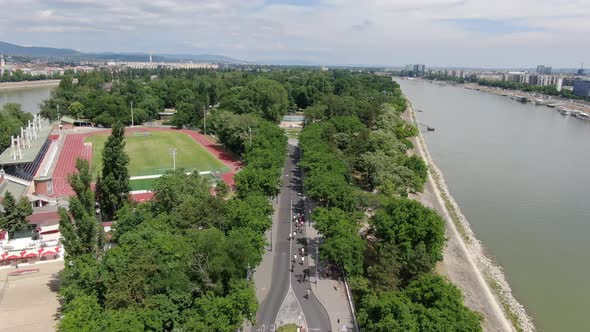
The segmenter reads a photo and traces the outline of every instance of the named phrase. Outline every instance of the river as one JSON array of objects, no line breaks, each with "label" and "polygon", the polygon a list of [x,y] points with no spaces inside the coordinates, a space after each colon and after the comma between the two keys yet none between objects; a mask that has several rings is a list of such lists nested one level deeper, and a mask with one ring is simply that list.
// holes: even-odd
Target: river
[{"label": "river", "polygon": [[590,242],[587,238],[590,230],[590,122],[562,115],[553,108],[518,103],[505,97],[483,92],[468,90],[458,86],[445,86],[418,80],[397,80],[403,91],[413,104],[419,121],[435,128],[435,132],[424,132],[424,136],[434,161],[443,173],[451,193],[460,206],[476,235],[484,244],[491,257],[503,268],[517,300],[523,304],[539,331],[579,331],[588,329],[587,311],[590,306]]},{"label": "river", "polygon": [[44,100],[49,98],[51,90],[56,86],[41,86],[37,87],[28,87],[16,88],[0,89],[0,108],[6,103],[12,102],[21,104],[23,110],[36,115],[39,111],[39,106]]}]

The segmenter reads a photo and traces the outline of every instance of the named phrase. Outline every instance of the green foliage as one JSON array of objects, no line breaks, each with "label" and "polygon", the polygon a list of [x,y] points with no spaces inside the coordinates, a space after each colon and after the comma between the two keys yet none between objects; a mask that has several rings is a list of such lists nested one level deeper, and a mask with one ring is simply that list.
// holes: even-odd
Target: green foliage
[{"label": "green foliage", "polygon": [[20,104],[12,103],[5,103],[0,111],[0,151],[3,151],[10,146],[10,137],[13,136],[20,135],[20,128],[27,125],[29,120],[33,118],[31,114],[27,112],[23,112]]},{"label": "green foliage", "polygon": [[402,332],[420,331],[416,316],[413,312],[413,306],[410,300],[406,297],[396,292],[389,292],[378,295],[369,295],[363,299],[358,312],[358,319],[359,323],[362,327],[363,331],[372,332],[383,332],[387,331],[396,332]]},{"label": "green foliage", "polygon": [[4,208],[4,212],[0,211],[0,229],[7,230],[8,232],[9,238],[12,238],[15,232],[25,229],[28,227],[27,217],[33,213],[31,204],[26,197],[21,197],[17,203],[14,197],[10,192],[6,192],[2,204]]},{"label": "green foliage", "polygon": [[362,273],[363,255],[365,243],[359,235],[359,227],[349,214],[337,208],[330,209],[316,208],[313,213],[312,219],[315,221],[315,226],[324,238],[320,251],[322,257],[339,266],[343,267],[346,272],[350,275],[357,275]]},{"label": "green foliage", "polygon": [[59,323],[57,330],[62,331],[99,332],[104,331],[106,324],[104,311],[100,306],[95,296],[87,295],[76,297],[63,311],[66,313]]},{"label": "green foliage", "polygon": [[[211,182],[195,173],[187,175],[181,170],[170,172],[155,181],[153,202],[137,205],[128,204],[122,193],[127,184],[110,180],[127,178],[126,168],[128,159],[122,154],[124,129],[116,125],[105,146],[104,165],[113,164],[108,171],[105,166],[96,184],[103,212],[114,219],[112,241],[116,244],[98,257],[82,239],[85,235],[93,244],[89,222],[94,212],[94,200],[90,186],[90,174],[88,170],[81,171],[72,185],[78,195],[72,199],[72,217],[62,210],[64,245],[77,255],[71,255],[63,272],[63,282],[60,293],[64,318],[59,327],[59,331],[182,331],[236,331],[247,321],[254,321],[257,307],[254,285],[247,277],[261,261],[265,245],[264,234],[271,225],[272,207],[267,197],[276,194],[286,153],[286,138],[282,130],[260,116],[277,119],[286,111],[288,97],[281,82],[265,79],[252,79],[247,75],[223,75],[199,70],[157,70],[159,79],[148,81],[153,71],[132,70],[122,76],[113,72],[117,80],[109,91],[101,90],[107,76],[85,76],[77,86],[65,81],[44,106],[49,115],[60,104],[60,110],[72,111],[79,106],[67,107],[77,101],[85,106],[82,111],[91,117],[110,116],[115,124],[121,118],[104,111],[100,114],[89,114],[98,108],[91,99],[103,96],[121,107],[131,102],[149,117],[163,107],[175,107],[179,110],[178,125],[194,126],[200,115],[197,109],[221,99],[224,110],[213,108],[207,119],[209,128],[228,149],[241,155],[245,165],[237,184],[238,194],[225,196],[227,188],[218,186],[217,197],[211,196]],[[235,114],[227,111],[228,105],[223,102],[232,88],[248,89],[248,114]]]},{"label": "green foliage", "polygon": [[244,87],[235,87],[229,90],[229,93],[221,100],[221,104],[224,109],[237,113],[254,113],[271,122],[277,122],[287,113],[288,105],[288,94],[284,87],[279,83],[273,80],[265,78],[259,78],[250,82]]},{"label": "green foliage", "polygon": [[404,165],[406,167],[412,171],[414,175],[412,187],[417,191],[422,191],[424,183],[426,182],[428,175],[428,168],[424,160],[420,158],[415,155],[413,155],[405,160]]},{"label": "green foliage", "polygon": [[363,300],[358,315],[359,322],[363,327],[363,331],[482,331],[480,315],[464,307],[462,303],[462,296],[459,290],[441,277],[427,274],[411,283],[403,292],[395,291],[366,296]]},{"label": "green foliage", "polygon": [[176,112],[177,112],[172,121],[172,124],[178,128],[181,128],[185,126],[193,128],[201,126],[204,114],[205,108],[198,99],[193,101],[183,101],[177,104]]},{"label": "green foliage", "polygon": [[433,210],[425,207],[417,201],[401,198],[392,199],[382,210],[378,211],[371,220],[372,230],[379,241],[395,246],[399,253],[399,260],[402,266],[401,279],[410,280],[423,273],[430,271],[434,266],[436,262],[442,259],[442,250],[445,241],[444,220]]},{"label": "green foliage", "polygon": [[265,196],[251,194],[242,199],[235,199],[229,200],[225,206],[225,210],[226,226],[228,230],[234,229],[245,228],[251,229],[261,234],[269,228],[271,224],[272,207]]},{"label": "green foliage", "polygon": [[[431,302],[423,303],[416,296],[439,292],[446,293],[455,288],[445,282],[431,282],[420,276],[429,276],[436,262],[442,259],[442,248],[444,244],[444,222],[436,213],[417,202],[402,198],[413,192],[422,191],[428,172],[425,162],[415,155],[409,156],[408,149],[414,148],[410,138],[418,134],[417,128],[400,117],[406,108],[406,101],[396,83],[383,77],[334,70],[331,75],[313,76],[332,80],[333,91],[321,90],[309,86],[297,87],[298,81],[292,89],[294,101],[301,107],[305,107],[306,124],[299,136],[302,157],[299,163],[305,172],[304,184],[305,194],[317,204],[312,219],[324,239],[320,251],[322,258],[342,268],[349,277],[349,284],[359,311],[358,318],[363,331],[481,331],[479,318],[462,305],[460,291],[444,299],[452,310]],[[359,230],[367,215],[371,216],[367,235]],[[427,282],[431,287],[418,287]]]},{"label": "green foliage", "polygon": [[182,169],[168,172],[154,182],[154,203],[153,208],[156,213],[171,212],[175,211],[183,202],[189,198],[200,199],[204,199],[210,195],[209,192],[210,185],[206,178],[202,177],[196,172],[186,175]]},{"label": "green foliage", "polygon": [[106,220],[112,220],[117,211],[125,205],[128,199],[128,194],[130,190],[128,168],[129,158],[124,149],[125,145],[124,139],[125,133],[125,129],[122,124],[117,123],[112,127],[112,132],[105,144],[102,156],[103,161],[100,181],[99,194],[103,218]]}]

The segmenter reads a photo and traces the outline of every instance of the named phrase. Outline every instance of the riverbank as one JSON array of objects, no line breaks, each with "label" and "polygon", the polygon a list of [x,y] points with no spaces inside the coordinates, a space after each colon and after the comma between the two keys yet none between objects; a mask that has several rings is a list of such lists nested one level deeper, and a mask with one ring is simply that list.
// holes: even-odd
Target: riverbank
[{"label": "riverbank", "polygon": [[[477,240],[466,219],[461,212],[457,204],[451,196],[442,176],[429,154],[422,133],[412,140],[417,151],[429,166],[429,175],[424,192],[411,197],[420,201],[425,205],[438,211],[446,221],[447,243],[444,250],[444,260],[437,268],[438,272],[444,275],[463,292],[465,304],[471,309],[481,313],[484,318],[483,326],[485,331],[535,331],[535,327],[521,304],[516,301],[500,267],[496,266],[485,254],[482,243]],[[413,122],[417,122],[411,103],[403,117]]]},{"label": "riverbank", "polygon": [[483,86],[476,83],[460,83],[422,79],[425,81],[434,84],[459,86],[466,89],[490,93],[512,99],[516,102],[532,103],[532,104],[540,106],[546,106],[562,112],[567,111],[565,114],[574,116],[579,112],[590,115],[590,102],[579,100],[569,99],[558,96],[553,96],[535,92],[528,92],[520,90],[508,89],[498,88],[500,87]]},{"label": "riverbank", "polygon": [[60,81],[61,80],[40,80],[38,81],[32,81],[10,82],[4,82],[0,83],[0,90],[11,89],[27,88],[42,87],[55,86],[59,85]]}]

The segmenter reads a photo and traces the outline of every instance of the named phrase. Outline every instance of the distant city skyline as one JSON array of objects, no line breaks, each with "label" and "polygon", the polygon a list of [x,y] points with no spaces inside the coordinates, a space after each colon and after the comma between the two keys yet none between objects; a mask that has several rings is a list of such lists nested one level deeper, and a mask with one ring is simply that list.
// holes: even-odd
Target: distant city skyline
[{"label": "distant city skyline", "polygon": [[555,0],[484,1],[466,0],[370,0],[366,1],[346,0],[251,0],[206,0],[198,1],[182,0],[126,1],[104,0],[1,0],[0,7],[5,14],[0,20],[0,40],[16,44],[75,49],[84,52],[138,52],[160,54],[217,54],[252,62],[286,63],[291,62],[336,65],[368,65],[401,66],[412,63],[422,63],[431,67],[533,68],[539,63],[556,68],[576,68],[583,62],[590,66],[590,44],[585,42],[590,34],[590,3],[582,0],[563,1]]}]

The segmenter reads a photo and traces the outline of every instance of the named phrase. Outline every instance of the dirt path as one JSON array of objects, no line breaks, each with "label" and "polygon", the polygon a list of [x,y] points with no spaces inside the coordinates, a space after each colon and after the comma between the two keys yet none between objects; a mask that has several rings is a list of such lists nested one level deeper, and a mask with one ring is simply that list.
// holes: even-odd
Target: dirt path
[{"label": "dirt path", "polygon": [[[485,331],[516,331],[512,321],[507,319],[506,310],[516,323],[517,321],[518,329],[524,331],[535,331],[534,326],[521,305],[513,297],[509,287],[500,268],[494,266],[484,253],[482,245],[475,237],[468,224],[450,195],[445,185],[442,175],[431,159],[421,134],[412,140],[418,153],[429,166],[430,171],[424,191],[411,197],[420,201],[425,205],[434,209],[445,219],[447,243],[444,249],[444,261],[437,266],[437,271],[448,278],[452,282],[463,292],[465,305],[482,314],[484,318],[483,326]],[[408,120],[414,122],[415,116],[411,105],[403,116]],[[451,207],[456,221],[451,218],[447,204]],[[494,283],[494,289],[497,293],[492,292],[489,282]],[[458,228],[456,222],[460,223]]]}]

